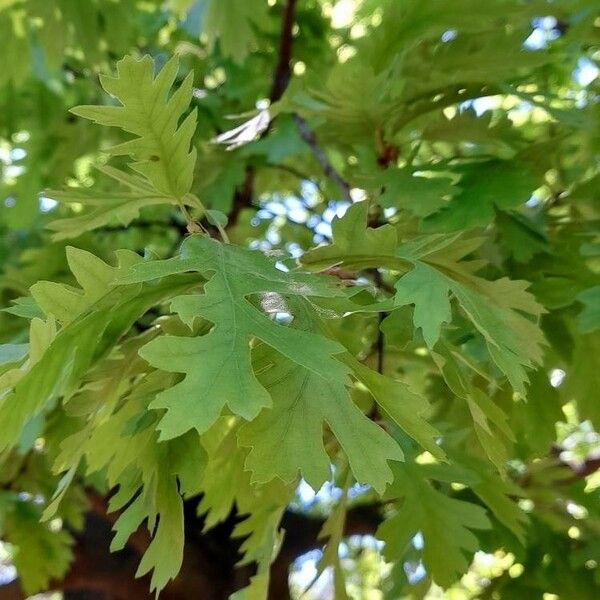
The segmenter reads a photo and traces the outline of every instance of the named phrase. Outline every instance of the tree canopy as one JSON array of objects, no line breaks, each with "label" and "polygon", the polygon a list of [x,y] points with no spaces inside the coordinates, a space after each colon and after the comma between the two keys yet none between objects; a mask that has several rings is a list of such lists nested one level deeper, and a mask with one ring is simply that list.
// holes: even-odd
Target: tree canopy
[{"label": "tree canopy", "polygon": [[[598,597],[600,586],[600,379],[600,232],[598,228],[600,177],[600,16],[594,0],[88,0],[0,0],[3,63],[0,74],[0,537],[19,578],[11,587],[24,596],[48,590],[90,589],[111,598],[142,598],[155,591],[167,598],[257,600],[295,598],[465,598],[586,600]],[[132,580],[118,591],[84,543],[95,518],[113,528],[112,547]],[[303,554],[319,551],[310,577],[301,569]]]}]

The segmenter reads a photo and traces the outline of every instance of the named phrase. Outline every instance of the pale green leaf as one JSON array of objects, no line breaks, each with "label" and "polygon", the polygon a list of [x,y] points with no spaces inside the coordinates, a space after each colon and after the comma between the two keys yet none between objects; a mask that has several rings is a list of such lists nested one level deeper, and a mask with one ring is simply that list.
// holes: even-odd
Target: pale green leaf
[{"label": "pale green leaf", "polygon": [[384,552],[387,560],[401,560],[409,542],[418,532],[422,533],[424,541],[423,558],[425,569],[430,573],[437,584],[445,588],[455,582],[468,567],[472,555],[479,547],[478,541],[472,530],[488,529],[491,525],[483,508],[474,504],[452,498],[436,490],[429,482],[422,478],[417,467],[408,463],[394,466],[395,481],[386,494],[390,498],[399,497],[404,499],[396,514],[382,523],[378,530],[378,534],[386,543]]},{"label": "pale green leaf", "polygon": [[192,73],[188,75],[176,91],[169,96],[177,74],[178,64],[177,56],[173,58],[154,76],[154,61],[148,55],[139,60],[127,55],[118,62],[116,76],[101,76],[101,82],[104,90],[120,102],[122,106],[80,106],[71,110],[76,114],[100,124],[120,128],[135,135],[134,139],[111,148],[112,155],[131,155],[135,160],[130,166],[148,180],[154,189],[163,194],[180,200],[190,191],[197,150],[189,150],[195,128],[196,116],[195,110],[179,123],[190,103],[192,91]]},{"label": "pale green leaf", "polygon": [[311,275],[284,273],[276,269],[273,263],[260,253],[222,244],[201,236],[193,236],[183,244],[181,257],[168,261],[140,264],[125,281],[143,281],[171,273],[194,270],[210,278],[201,294],[177,297],[171,306],[187,324],[192,325],[196,317],[203,317],[216,325],[208,335],[192,337],[160,336],[141,349],[141,356],[154,366],[169,372],[186,373],[186,378],[179,384],[160,394],[152,404],[152,408],[167,408],[159,426],[163,439],[172,438],[194,427],[202,433],[213,424],[225,406],[246,419],[253,419],[263,407],[271,404],[270,396],[256,378],[251,365],[250,340],[257,337],[297,364],[324,378],[343,371],[342,366],[331,356],[343,351],[343,347],[334,341],[313,333],[277,324],[249,300],[256,296],[260,306],[267,310],[272,304],[277,308],[285,306],[280,295],[300,296],[335,296],[338,292],[327,278]]}]

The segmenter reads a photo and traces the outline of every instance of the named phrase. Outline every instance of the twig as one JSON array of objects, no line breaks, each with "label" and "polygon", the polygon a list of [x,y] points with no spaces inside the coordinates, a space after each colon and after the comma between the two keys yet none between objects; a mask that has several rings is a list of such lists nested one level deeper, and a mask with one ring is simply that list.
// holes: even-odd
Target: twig
[{"label": "twig", "polygon": [[308,145],[317,161],[320,165],[325,175],[335,182],[342,192],[345,199],[351,202],[352,198],[350,192],[350,186],[342,177],[333,166],[323,149],[319,145],[315,135],[308,125],[304,118],[294,112],[293,117],[298,129],[301,139]]},{"label": "twig", "polygon": [[[381,310],[378,314],[378,323],[377,336],[374,347],[377,353],[377,371],[382,375],[384,371],[384,351],[385,353],[384,336],[381,327],[382,322],[389,313]],[[378,290],[380,290],[384,288],[381,272],[376,268],[372,269],[373,278],[373,282]]]}]

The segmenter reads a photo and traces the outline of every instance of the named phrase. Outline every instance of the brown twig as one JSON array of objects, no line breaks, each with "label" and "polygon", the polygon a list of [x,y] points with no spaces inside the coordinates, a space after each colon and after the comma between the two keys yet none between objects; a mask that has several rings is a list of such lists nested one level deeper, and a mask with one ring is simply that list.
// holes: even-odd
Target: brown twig
[{"label": "brown twig", "polygon": [[320,165],[325,175],[335,182],[342,193],[344,198],[351,202],[350,186],[332,165],[324,150],[320,146],[315,135],[304,118],[294,112],[293,117],[298,129],[301,139],[308,145],[317,161]]}]

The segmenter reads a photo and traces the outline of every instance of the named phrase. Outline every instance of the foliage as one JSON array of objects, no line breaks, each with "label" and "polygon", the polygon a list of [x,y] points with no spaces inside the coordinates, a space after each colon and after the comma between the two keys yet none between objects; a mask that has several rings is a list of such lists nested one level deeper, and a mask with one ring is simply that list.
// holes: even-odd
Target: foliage
[{"label": "foliage", "polygon": [[[12,550],[24,591],[41,592],[68,572],[91,489],[109,497],[115,515],[113,550],[121,549],[142,525],[151,538],[138,570],[159,593],[180,572],[185,553],[187,506],[191,504],[211,530],[236,510],[241,564],[256,564],[249,586],[234,593],[236,600],[267,598],[271,565],[285,541],[284,516],[294,510],[313,514],[297,497],[303,486],[332,489],[318,547],[325,547],[316,574],[333,571],[332,596],[357,598],[372,585],[386,598],[433,597],[439,587],[471,597],[522,598],[551,593],[564,598],[595,598],[600,582],[598,562],[600,418],[597,359],[600,352],[598,192],[600,30],[596,4],[590,0],[487,0],[191,1],[94,0],[84,10],[71,0],[0,0],[0,31],[8,49],[0,76],[0,296],[0,535]],[[348,538],[346,525],[353,508],[374,505],[381,521],[373,533],[385,546],[365,549]],[[490,575],[481,575],[481,556],[494,556],[505,565]]]}]

